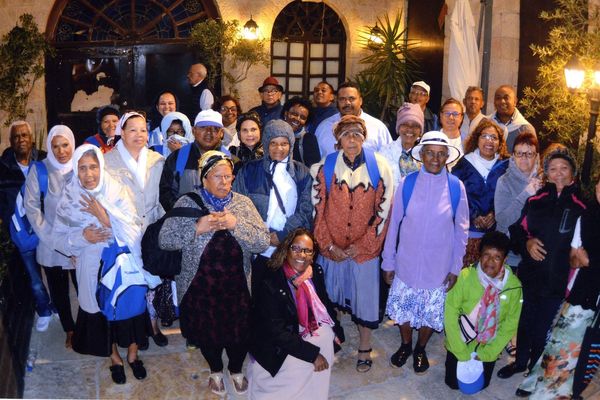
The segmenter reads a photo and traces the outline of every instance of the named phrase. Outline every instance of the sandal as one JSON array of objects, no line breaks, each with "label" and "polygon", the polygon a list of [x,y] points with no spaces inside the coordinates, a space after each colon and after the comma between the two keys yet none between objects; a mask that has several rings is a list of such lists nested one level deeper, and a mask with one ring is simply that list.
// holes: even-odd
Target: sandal
[{"label": "sandal", "polygon": [[243,373],[238,373],[232,374],[230,371],[229,375],[230,381],[233,387],[236,394],[238,395],[242,395],[246,393],[248,389],[248,382],[246,378]]},{"label": "sandal", "polygon": [[211,392],[219,396],[223,396],[227,393],[225,387],[223,379],[223,372],[218,372],[216,373],[212,373],[209,375],[208,386]]},{"label": "sandal", "polygon": [[516,356],[516,346],[514,346],[512,342],[508,342],[508,343],[505,348],[505,350],[509,356],[514,357]]},{"label": "sandal", "polygon": [[[358,359],[357,361],[356,368],[357,372],[365,373],[369,371],[371,369],[372,365],[372,361],[373,360],[369,359],[364,360]],[[370,353],[372,350],[372,348],[365,350],[358,350],[358,353]]]}]

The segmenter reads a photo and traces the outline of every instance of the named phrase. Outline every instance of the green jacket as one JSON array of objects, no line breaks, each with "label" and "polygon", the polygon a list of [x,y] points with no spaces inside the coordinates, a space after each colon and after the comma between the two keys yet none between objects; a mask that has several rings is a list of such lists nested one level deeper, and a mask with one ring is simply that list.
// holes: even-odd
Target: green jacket
[{"label": "green jacket", "polygon": [[455,285],[447,294],[445,305],[444,322],[446,338],[446,349],[453,353],[459,361],[468,361],[472,352],[476,351],[480,360],[484,362],[492,362],[497,360],[498,356],[509,341],[516,334],[522,306],[522,289],[520,280],[510,271],[510,267],[505,266],[505,272],[510,274],[504,288],[500,294],[500,310],[496,335],[492,341],[486,344],[479,344],[476,339],[467,344],[462,340],[458,321],[460,314],[469,314],[480,300],[485,292],[479,281],[476,267],[472,266],[462,270]]}]

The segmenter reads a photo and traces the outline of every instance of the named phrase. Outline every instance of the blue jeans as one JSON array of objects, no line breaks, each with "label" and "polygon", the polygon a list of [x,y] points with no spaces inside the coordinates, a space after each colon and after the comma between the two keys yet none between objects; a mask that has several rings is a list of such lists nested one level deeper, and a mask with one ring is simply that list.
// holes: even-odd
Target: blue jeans
[{"label": "blue jeans", "polygon": [[36,305],[36,310],[38,315],[43,317],[52,315],[52,308],[50,298],[41,276],[41,269],[36,260],[36,251],[28,251],[30,252],[20,253],[20,255],[26,270],[30,278],[30,282],[32,291]]}]

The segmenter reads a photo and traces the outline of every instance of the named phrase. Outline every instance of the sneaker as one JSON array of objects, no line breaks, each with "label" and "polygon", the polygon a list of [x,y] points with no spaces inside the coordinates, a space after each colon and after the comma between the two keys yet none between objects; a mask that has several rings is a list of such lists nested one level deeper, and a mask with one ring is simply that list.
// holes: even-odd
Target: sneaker
[{"label": "sneaker", "polygon": [[398,351],[391,356],[390,361],[392,367],[401,368],[406,362],[409,357],[412,353],[412,346],[408,343],[405,347],[404,343],[398,350]]},{"label": "sneaker", "polygon": [[413,356],[413,367],[416,374],[423,374],[428,370],[429,366],[428,358],[427,358],[425,350],[419,350],[415,349]]},{"label": "sneaker", "polygon": [[52,318],[52,315],[48,316],[38,316],[38,318],[36,324],[36,330],[39,332],[43,332],[47,331],[50,322]]}]

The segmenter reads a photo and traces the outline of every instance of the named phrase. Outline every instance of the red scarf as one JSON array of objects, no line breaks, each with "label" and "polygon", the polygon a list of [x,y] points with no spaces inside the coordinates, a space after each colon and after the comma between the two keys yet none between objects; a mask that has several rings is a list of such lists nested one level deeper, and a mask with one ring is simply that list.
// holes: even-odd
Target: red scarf
[{"label": "red scarf", "polygon": [[286,278],[292,285],[296,289],[295,293],[296,307],[299,323],[304,328],[304,332],[311,333],[319,328],[318,324],[315,318],[315,314],[312,307],[311,294],[309,290],[308,284],[304,282],[312,277],[312,266],[308,266],[306,270],[302,273],[297,272],[285,261],[282,267]]}]

